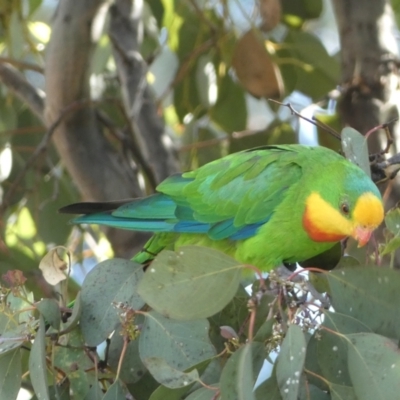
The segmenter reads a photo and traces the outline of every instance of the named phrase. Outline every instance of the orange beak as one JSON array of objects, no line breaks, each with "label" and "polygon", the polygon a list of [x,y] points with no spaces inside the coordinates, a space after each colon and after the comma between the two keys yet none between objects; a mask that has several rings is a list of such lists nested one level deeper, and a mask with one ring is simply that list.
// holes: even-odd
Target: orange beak
[{"label": "orange beak", "polygon": [[370,239],[373,232],[374,228],[361,226],[357,226],[351,236],[358,242],[358,247],[362,247],[369,242]]}]

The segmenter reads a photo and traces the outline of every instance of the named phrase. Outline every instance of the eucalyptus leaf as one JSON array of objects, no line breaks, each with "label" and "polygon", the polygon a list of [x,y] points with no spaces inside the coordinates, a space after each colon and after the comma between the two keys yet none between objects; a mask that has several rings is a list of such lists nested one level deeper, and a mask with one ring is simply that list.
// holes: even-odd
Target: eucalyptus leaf
[{"label": "eucalyptus leaf", "polygon": [[198,389],[185,398],[185,400],[214,400],[218,389],[218,385],[212,385],[212,387],[215,387],[215,390],[207,388],[202,388]]},{"label": "eucalyptus leaf", "polygon": [[[172,368],[182,372],[205,360],[207,360],[215,356],[215,351],[209,340],[208,335],[209,324],[207,320],[188,321],[177,321],[166,318],[153,311],[146,313],[146,317],[139,340],[139,353],[142,360],[147,368],[158,367],[152,360],[149,364],[149,359],[159,358],[164,360],[166,364]],[[158,380],[153,370],[150,370],[153,376]],[[163,382],[159,382],[166,386],[171,387]]]},{"label": "eucalyptus leaf", "polygon": [[263,344],[256,342],[248,343],[239,349],[230,357],[222,371],[220,384],[221,392],[221,397],[225,400],[255,400],[254,389],[254,385],[265,359],[265,353]]},{"label": "eucalyptus leaf", "polygon": [[345,127],[341,132],[342,146],[343,151],[347,159],[353,163],[358,166],[371,178],[371,172],[370,168],[368,148],[366,139],[363,135],[353,128],[349,127]]},{"label": "eucalyptus leaf", "polygon": [[281,349],[276,362],[276,375],[281,395],[284,400],[297,400],[300,386],[300,382],[306,355],[306,342],[304,334],[299,326],[292,324],[289,327],[281,346]]},{"label": "eucalyptus leaf", "polygon": [[385,216],[385,224],[387,228],[393,235],[398,236],[400,235],[400,208],[395,208],[388,211]]},{"label": "eucalyptus leaf", "polygon": [[350,386],[352,385],[348,370],[347,358],[348,346],[348,341],[344,335],[354,333],[371,331],[368,327],[354,318],[343,314],[326,311],[324,315],[324,321],[321,329],[319,333],[320,338],[317,345],[317,358],[322,374],[331,384],[335,384],[343,386]]},{"label": "eucalyptus leaf", "polygon": [[353,383],[355,395],[357,399],[367,400],[386,399],[398,399],[400,391],[400,356],[397,344],[385,337],[376,334],[368,333],[349,334],[347,337],[350,342],[349,347],[348,360],[349,372]]},{"label": "eucalyptus leaf", "polygon": [[0,399],[16,399],[21,386],[21,378],[22,374],[21,367],[21,354],[20,349],[17,348],[0,358]]},{"label": "eucalyptus leaf", "polygon": [[44,317],[40,315],[39,318],[39,328],[37,332],[32,346],[29,358],[29,365],[30,377],[33,388],[35,393],[38,400],[49,400],[50,398],[48,388],[46,357],[45,327]]},{"label": "eucalyptus leaf", "polygon": [[81,291],[82,313],[80,321],[80,326],[86,342],[90,346],[96,346],[106,339],[114,330],[120,321],[118,311],[115,307],[115,304],[122,303],[125,305],[137,310],[143,307],[144,303],[137,293],[136,287],[143,274],[143,267],[128,260],[118,259],[110,259],[100,263],[93,269],[89,273],[84,280]]},{"label": "eucalyptus leaf", "polygon": [[126,400],[126,392],[120,380],[116,380],[108,389],[104,396],[103,396],[102,400]]},{"label": "eucalyptus leaf", "polygon": [[54,329],[59,330],[61,321],[61,316],[60,309],[57,303],[54,299],[43,299],[35,305],[39,311],[43,316],[46,322],[50,324]]},{"label": "eucalyptus leaf", "polygon": [[332,304],[336,312],[347,315],[359,321],[368,327],[372,331],[390,337],[396,338],[400,337],[400,309],[398,305],[400,302],[400,274],[396,271],[388,268],[365,266],[345,268],[338,271],[333,271],[327,275],[331,291],[332,299]]},{"label": "eucalyptus leaf", "polygon": [[138,288],[138,293],[154,310],[167,317],[179,320],[195,320],[212,316],[225,307],[233,298],[238,288],[241,275],[241,268],[238,262],[221,252],[216,250],[199,246],[183,246],[176,252],[164,250],[158,255],[147,270]]},{"label": "eucalyptus leaf", "polygon": [[268,397],[268,400],[282,400],[282,398],[275,373],[273,373],[271,377],[270,377],[265,381],[260,384],[255,390],[254,394],[256,400],[264,400]]},{"label": "eucalyptus leaf", "polygon": [[358,400],[354,391],[354,388],[351,386],[344,386],[337,384],[330,384],[330,388],[331,398],[333,400]]},{"label": "eucalyptus leaf", "polygon": [[187,373],[181,371],[170,366],[163,358],[157,357],[151,357],[147,358],[143,358],[143,362],[146,366],[155,379],[163,385],[169,388],[176,388],[185,387],[199,380],[199,376],[197,370],[193,370]]},{"label": "eucalyptus leaf", "polygon": [[390,239],[388,243],[386,243],[380,251],[380,255],[382,256],[393,253],[394,252],[398,249],[400,248],[400,237],[395,237],[391,239]]}]

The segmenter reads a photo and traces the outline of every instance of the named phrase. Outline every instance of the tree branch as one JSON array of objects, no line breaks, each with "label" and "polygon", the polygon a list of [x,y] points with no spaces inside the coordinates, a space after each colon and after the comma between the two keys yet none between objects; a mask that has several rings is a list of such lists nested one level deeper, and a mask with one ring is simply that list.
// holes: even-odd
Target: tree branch
[{"label": "tree branch", "polygon": [[31,110],[40,120],[44,121],[44,100],[45,96],[43,92],[33,87],[26,79],[22,73],[21,73],[12,66],[5,63],[0,63],[0,81],[5,85],[24,103],[28,106]]},{"label": "tree branch", "polygon": [[115,4],[111,7],[110,12],[111,17],[109,30],[112,43],[114,56],[123,93],[124,104],[137,145],[148,164],[146,169],[154,172],[156,182],[159,182],[179,169],[175,150],[170,139],[164,131],[164,124],[159,115],[149,87],[146,80],[146,73],[147,67],[139,51],[139,45],[141,41],[141,18],[142,6],[141,2],[133,2],[129,0],[116,0]]}]

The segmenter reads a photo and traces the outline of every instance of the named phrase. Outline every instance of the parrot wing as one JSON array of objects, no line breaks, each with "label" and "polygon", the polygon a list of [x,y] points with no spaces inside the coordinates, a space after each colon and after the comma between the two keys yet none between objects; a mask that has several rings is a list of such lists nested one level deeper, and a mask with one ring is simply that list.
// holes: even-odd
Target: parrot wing
[{"label": "parrot wing", "polygon": [[[73,223],[89,223],[106,225],[126,229],[157,232],[198,233],[206,233],[211,239],[218,240],[228,238],[235,240],[245,239],[256,234],[259,227],[267,223],[284,198],[288,188],[298,183],[302,176],[303,151],[310,148],[298,145],[288,146],[268,146],[233,154],[205,165],[194,171],[171,176],[162,182],[157,188],[158,193],[149,197],[130,201],[123,205],[117,202],[118,208],[112,211],[113,203],[103,203],[103,211],[99,205],[95,213],[76,218]],[[79,205],[72,205],[61,210],[61,212],[79,212]],[[81,203],[81,208],[87,214],[90,203]]]}]

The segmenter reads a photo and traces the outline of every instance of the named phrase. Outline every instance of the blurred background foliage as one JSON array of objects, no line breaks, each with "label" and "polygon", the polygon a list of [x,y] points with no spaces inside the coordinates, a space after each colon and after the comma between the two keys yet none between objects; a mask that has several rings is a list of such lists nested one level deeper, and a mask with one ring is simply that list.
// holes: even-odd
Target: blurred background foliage
[{"label": "blurred background foliage", "polygon": [[[339,151],[341,142],[328,133],[293,115],[288,108],[267,100],[273,99],[288,103],[308,118],[315,116],[338,131],[346,124],[338,106],[344,90],[361,84],[356,76],[349,86],[337,87],[343,82],[338,31],[332,4],[329,0],[156,0],[138,1],[118,0],[112,4],[99,0],[2,0],[0,6],[0,274],[16,269],[21,270],[27,279],[25,284],[35,298],[52,297],[58,289],[47,283],[38,267],[45,254],[56,245],[66,245],[74,255],[72,278],[62,303],[74,298],[87,272],[97,263],[112,257],[132,255],[147,237],[138,237],[136,242],[92,226],[84,232],[68,224],[69,216],[57,214],[57,210],[66,204],[82,200],[109,200],[152,193],[160,180],[173,172],[192,169],[230,153],[257,146],[282,143],[322,144]],[[90,184],[100,190],[89,197],[85,191],[85,170],[71,167],[69,152],[95,169],[109,158],[108,147],[115,164],[127,165],[137,188],[128,188],[121,177],[121,193],[102,193],[100,188],[111,183],[101,174]],[[135,46],[127,49],[120,38],[131,40],[128,34],[117,37],[112,19],[125,14]],[[67,25],[71,19],[82,19],[87,37],[77,30],[68,33],[76,39],[59,37],[62,24]],[[107,143],[99,149],[106,152],[95,159],[89,156],[90,136],[96,142]],[[247,295],[238,293],[235,299],[240,302],[241,314],[246,315]],[[156,139],[148,134],[155,119],[160,123],[161,133]],[[65,52],[69,58],[56,67],[47,61]],[[73,145],[60,147],[60,126]],[[163,164],[164,158],[156,156],[149,143],[162,150],[169,161]],[[400,1],[392,0],[396,21],[400,18]],[[139,117],[147,105],[153,114],[143,122]],[[124,82],[124,69],[127,65],[133,67]],[[74,126],[81,126],[83,131],[74,137]],[[215,334],[215,343],[221,342],[220,335]],[[389,239],[399,239],[393,231]],[[84,63],[80,51],[87,55]],[[398,247],[397,241],[389,253]],[[272,325],[267,330],[271,335]]]},{"label": "blurred background foliage", "polygon": [[[321,1],[261,1],[262,10],[254,1],[168,1],[150,0],[143,3],[140,29],[142,33],[140,52],[147,65],[146,78],[152,89],[158,112],[165,119],[165,130],[177,152],[182,170],[191,169],[232,152],[260,145],[299,142],[302,123],[286,109],[267,102],[268,97],[282,100],[285,96],[299,110],[317,101],[321,112],[333,113],[328,95],[339,82],[338,40],[330,3]],[[48,249],[55,244],[66,244],[73,228],[68,224],[69,217],[56,213],[61,206],[80,199],[79,191],[63,165],[62,159],[50,143],[43,152],[35,153],[48,128],[32,109],[32,104],[24,101],[25,93],[16,93],[3,78],[0,95],[0,178],[3,201],[2,211],[2,245],[0,271],[5,272],[9,267],[18,268],[30,274]],[[46,50],[51,35],[53,14],[57,5],[57,1],[2,1],[0,12],[1,63],[20,71],[39,96],[44,98]],[[126,129],[126,118],[106,21],[90,62],[90,93],[98,108],[117,129]],[[340,144],[321,132],[323,142],[338,150]],[[304,141],[315,142],[314,128],[309,126],[303,130],[307,136]],[[147,194],[155,189],[145,179],[141,189]],[[143,173],[140,163],[133,155],[134,170]],[[123,146],[105,130],[114,146]],[[34,153],[36,157],[29,168],[25,167]],[[97,240],[101,232],[95,231]],[[107,245],[102,245],[108,255]]]}]

